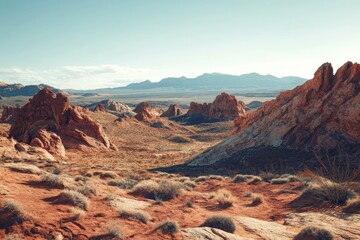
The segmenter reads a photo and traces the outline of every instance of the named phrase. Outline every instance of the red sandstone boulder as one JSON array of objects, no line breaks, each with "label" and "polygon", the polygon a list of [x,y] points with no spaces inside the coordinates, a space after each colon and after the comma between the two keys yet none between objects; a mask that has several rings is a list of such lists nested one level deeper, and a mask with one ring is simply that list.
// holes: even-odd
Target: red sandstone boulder
[{"label": "red sandstone boulder", "polygon": [[246,114],[245,108],[245,104],[241,101],[237,101],[236,97],[226,93],[222,93],[216,97],[213,103],[205,103],[201,104],[192,102],[190,103],[190,107],[187,113],[189,115],[201,114],[209,118],[216,119],[235,119],[240,117],[244,117]]},{"label": "red sandstone boulder", "polygon": [[153,108],[150,104],[146,102],[141,102],[143,103],[139,103],[133,111],[136,113],[135,118],[140,121],[149,121],[154,119],[160,116],[163,112],[162,110],[157,109]]},{"label": "red sandstone boulder", "polygon": [[307,152],[311,150],[320,151],[334,151],[345,146],[349,151],[360,154],[360,64],[347,62],[334,74],[330,63],[323,64],[314,74],[314,78],[291,90],[280,93],[275,99],[265,103],[255,111],[235,121],[234,135],[218,145],[194,159],[190,165],[209,164],[231,158],[243,150],[265,146]]},{"label": "red sandstone boulder", "polygon": [[117,149],[110,142],[101,125],[95,122],[86,114],[89,110],[84,108],[71,106],[68,97],[60,93],[54,94],[50,89],[46,88],[38,92],[25,106],[17,110],[9,135],[19,141],[35,146],[43,148],[55,155],[65,156],[65,149],[89,147],[100,149]]},{"label": "red sandstone boulder", "polygon": [[171,117],[178,116],[183,114],[178,104],[171,104],[168,109],[168,110],[164,112],[161,116],[162,117]]},{"label": "red sandstone boulder", "polygon": [[97,104],[95,108],[94,109],[95,112],[106,112],[105,106],[102,104]]}]

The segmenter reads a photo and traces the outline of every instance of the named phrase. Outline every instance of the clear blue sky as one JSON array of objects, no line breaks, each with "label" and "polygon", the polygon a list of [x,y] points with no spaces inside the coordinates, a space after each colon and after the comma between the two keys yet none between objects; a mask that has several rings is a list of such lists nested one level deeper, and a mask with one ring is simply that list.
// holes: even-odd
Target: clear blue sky
[{"label": "clear blue sky", "polygon": [[45,82],[59,87],[86,88],[120,86],[135,81],[149,79],[155,82],[166,76],[187,76],[192,77],[207,72],[219,72],[239,75],[243,73],[256,72],[278,76],[294,75],[311,78],[314,71],[324,62],[332,62],[335,68],[350,60],[356,62],[360,57],[360,0],[196,0],[42,0],[0,0],[0,81],[11,82],[34,83]]}]

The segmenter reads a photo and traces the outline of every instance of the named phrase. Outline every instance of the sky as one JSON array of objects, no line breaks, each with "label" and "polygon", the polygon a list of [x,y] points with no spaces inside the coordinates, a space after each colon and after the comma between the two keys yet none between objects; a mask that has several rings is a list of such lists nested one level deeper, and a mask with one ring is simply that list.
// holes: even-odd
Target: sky
[{"label": "sky", "polygon": [[123,86],[131,83],[145,80],[158,81],[165,77],[193,77],[206,73],[218,72],[237,75],[253,72],[278,76],[298,76],[310,79],[318,67],[325,62],[331,62],[335,70],[347,61],[360,62],[360,0],[188,0],[22,0],[0,0],[0,81],[10,83],[35,84],[44,83],[61,88],[86,89]]}]

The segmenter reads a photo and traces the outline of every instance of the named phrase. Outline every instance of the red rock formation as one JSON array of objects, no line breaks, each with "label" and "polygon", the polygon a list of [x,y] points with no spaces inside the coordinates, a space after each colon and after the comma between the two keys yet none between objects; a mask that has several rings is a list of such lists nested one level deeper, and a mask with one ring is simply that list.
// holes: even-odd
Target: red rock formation
[{"label": "red rock formation", "polygon": [[164,112],[161,116],[164,117],[171,117],[178,116],[183,114],[178,104],[171,104],[168,109],[168,110]]},{"label": "red rock formation", "polygon": [[13,106],[3,106],[3,111],[0,119],[0,123],[11,123],[13,120],[14,113],[17,111],[15,110],[19,107]]},{"label": "red rock formation", "polygon": [[102,104],[97,104],[94,110],[96,112],[106,112],[105,106]]},{"label": "red rock formation", "polygon": [[222,93],[216,97],[213,103],[206,103],[202,104],[191,102],[190,107],[187,113],[189,115],[201,114],[209,118],[216,119],[235,119],[246,115],[245,108],[245,104],[241,101],[238,102],[235,96],[230,95],[226,93]]},{"label": "red rock formation", "polygon": [[280,93],[276,99],[266,102],[255,111],[242,118],[236,119],[234,131],[235,135],[197,158],[193,163],[220,161],[241,150],[253,147],[267,146],[306,151],[313,150],[335,150],[341,146],[360,151],[360,64],[347,62],[334,74],[330,63],[323,64],[314,74],[314,78],[291,90]]},{"label": "red rock formation", "polygon": [[154,119],[159,116],[163,113],[163,111],[153,108],[151,105],[146,102],[141,102],[143,103],[139,103],[134,110],[135,114],[136,112],[135,118],[140,121],[149,121]]},{"label": "red rock formation", "polygon": [[116,148],[111,144],[103,130],[102,126],[94,121],[86,115],[87,109],[71,106],[67,97],[61,93],[56,94],[52,93],[50,89],[46,88],[37,93],[27,104],[17,111],[13,124],[11,127],[9,135],[19,141],[35,146],[41,147],[47,150],[52,154],[65,156],[65,149],[86,147],[90,147],[102,149]]}]

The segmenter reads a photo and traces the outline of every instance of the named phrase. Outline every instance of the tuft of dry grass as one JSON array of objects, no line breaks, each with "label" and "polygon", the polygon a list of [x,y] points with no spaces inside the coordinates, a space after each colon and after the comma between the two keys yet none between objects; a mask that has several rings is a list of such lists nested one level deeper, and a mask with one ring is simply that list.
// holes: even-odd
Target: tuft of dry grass
[{"label": "tuft of dry grass", "polygon": [[63,190],[58,196],[54,202],[55,203],[63,204],[67,204],[71,205],[76,206],[86,211],[89,209],[89,202],[87,198],[87,197],[80,193],[72,190]]},{"label": "tuft of dry grass", "polygon": [[237,183],[246,182],[250,179],[253,178],[253,175],[249,175],[237,174],[232,180],[232,182]]},{"label": "tuft of dry grass", "polygon": [[37,166],[29,164],[21,163],[7,163],[3,166],[9,168],[10,170],[23,173],[34,174],[41,174],[42,170],[40,170]]},{"label": "tuft of dry grass", "polygon": [[198,182],[202,182],[208,180],[209,180],[209,176],[200,176],[198,177],[194,180],[194,181],[198,183]]},{"label": "tuft of dry grass", "polygon": [[136,210],[129,210],[121,209],[120,208],[119,213],[120,218],[127,219],[133,219],[137,221],[141,222],[145,224],[147,223],[150,217],[148,214],[142,211]]},{"label": "tuft of dry grass", "polygon": [[313,240],[311,239],[318,240],[333,240],[334,238],[334,236],[328,230],[312,226],[308,226],[310,227],[306,227],[300,231],[300,233],[295,236],[294,239],[295,240],[307,240],[305,239]]},{"label": "tuft of dry grass", "polygon": [[100,178],[104,179],[109,178],[110,178],[114,179],[118,177],[118,174],[115,173],[111,171],[104,171],[106,172],[101,172],[100,174]]},{"label": "tuft of dry grass", "polygon": [[124,235],[123,234],[120,226],[119,223],[118,223],[114,221],[110,221],[106,223],[104,227],[107,234],[105,235],[115,238],[124,239]]},{"label": "tuft of dry grass", "polygon": [[64,182],[64,178],[61,176],[54,174],[49,173],[45,173],[40,176],[41,180],[42,183],[50,187],[57,188],[64,188],[65,186]]},{"label": "tuft of dry grass", "polygon": [[145,180],[140,182],[136,185],[135,186],[131,192],[134,195],[138,195],[143,196],[147,198],[154,199],[159,199],[163,201],[171,200],[172,199],[180,194],[181,189],[182,185],[178,182],[170,180],[162,180],[158,183],[152,180]]},{"label": "tuft of dry grass", "polygon": [[207,218],[205,221],[200,227],[207,227],[216,228],[230,233],[234,233],[236,229],[235,223],[234,222],[231,218],[222,216],[214,216]]},{"label": "tuft of dry grass", "polygon": [[210,175],[209,178],[211,180],[217,180],[221,181],[225,179],[223,176],[217,175]]},{"label": "tuft of dry grass", "polygon": [[15,224],[22,223],[25,221],[30,219],[29,214],[23,209],[22,205],[13,199],[5,199],[0,202],[0,216],[2,216],[6,217],[6,219],[7,223],[11,224]]},{"label": "tuft of dry grass", "polygon": [[155,199],[155,193],[159,187],[159,183],[156,182],[152,180],[144,180],[135,185],[131,192],[131,194],[138,196],[143,196],[143,197]]},{"label": "tuft of dry grass", "polygon": [[262,181],[262,178],[258,176],[253,176],[248,183],[249,184],[254,185],[252,184],[256,184]]},{"label": "tuft of dry grass", "polygon": [[191,190],[197,186],[196,182],[195,181],[187,180],[182,183],[184,189],[191,191]]},{"label": "tuft of dry grass", "polygon": [[216,192],[211,194],[210,197],[213,198],[214,198],[214,200],[218,202],[219,207],[224,208],[228,208],[232,206],[235,200],[235,199],[231,192],[225,189],[220,189]]},{"label": "tuft of dry grass", "polygon": [[289,178],[275,178],[271,180],[270,183],[273,184],[278,184],[276,185],[280,184],[284,184],[289,183]]},{"label": "tuft of dry grass", "polygon": [[254,193],[251,195],[252,199],[251,205],[253,206],[257,206],[263,203],[264,201],[263,196],[262,194],[258,194]]},{"label": "tuft of dry grass", "polygon": [[165,234],[173,234],[179,231],[179,226],[177,222],[173,220],[168,220],[159,224],[156,228],[156,230],[159,229]]},{"label": "tuft of dry grass", "polygon": [[118,181],[112,180],[114,181],[109,181],[108,184],[110,186],[114,186],[118,187],[122,189],[132,189],[138,182],[138,180],[130,178],[125,178],[123,179]]},{"label": "tuft of dry grass", "polygon": [[80,209],[72,208],[71,210],[72,212],[71,221],[75,221],[82,220],[85,218],[86,214],[86,212]]}]

